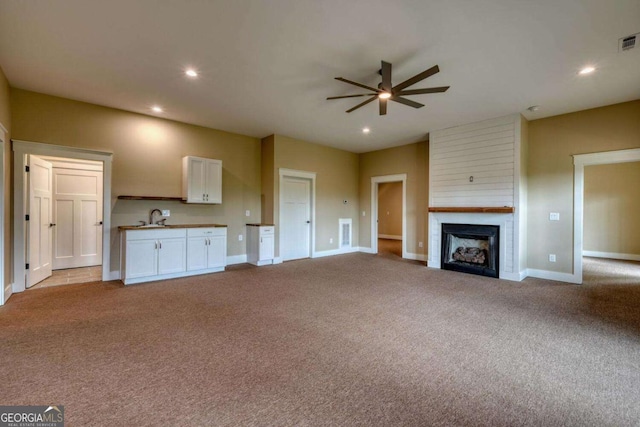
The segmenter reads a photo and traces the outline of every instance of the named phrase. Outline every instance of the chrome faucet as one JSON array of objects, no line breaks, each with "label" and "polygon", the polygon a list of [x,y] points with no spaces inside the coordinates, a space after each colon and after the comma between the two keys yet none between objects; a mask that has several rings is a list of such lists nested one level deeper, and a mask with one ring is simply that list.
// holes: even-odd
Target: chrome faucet
[{"label": "chrome faucet", "polygon": [[161,210],[156,208],[157,209],[153,209],[150,213],[149,220],[149,225],[153,225],[154,223],[154,219],[153,221],[154,216],[154,212],[155,214],[156,212],[162,216],[162,212]]}]

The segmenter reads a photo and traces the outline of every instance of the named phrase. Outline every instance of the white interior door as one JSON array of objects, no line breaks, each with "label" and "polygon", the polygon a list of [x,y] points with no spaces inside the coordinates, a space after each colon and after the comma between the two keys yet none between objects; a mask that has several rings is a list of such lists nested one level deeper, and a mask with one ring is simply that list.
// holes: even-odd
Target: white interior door
[{"label": "white interior door", "polygon": [[30,287],[50,276],[52,271],[52,164],[40,158],[30,155],[29,160],[29,241],[27,257],[29,265],[29,277],[26,287]]},{"label": "white interior door", "polygon": [[282,211],[280,214],[280,224],[282,231],[282,240],[280,243],[280,252],[284,261],[310,257],[311,205],[311,180],[287,177],[284,177],[282,181],[281,195],[282,199]]},{"label": "white interior door", "polygon": [[102,171],[74,169],[78,166],[68,165],[75,168],[58,167],[54,162],[53,175],[53,218],[56,225],[53,232],[53,269],[75,268],[99,265],[102,263],[102,206],[103,180]]}]

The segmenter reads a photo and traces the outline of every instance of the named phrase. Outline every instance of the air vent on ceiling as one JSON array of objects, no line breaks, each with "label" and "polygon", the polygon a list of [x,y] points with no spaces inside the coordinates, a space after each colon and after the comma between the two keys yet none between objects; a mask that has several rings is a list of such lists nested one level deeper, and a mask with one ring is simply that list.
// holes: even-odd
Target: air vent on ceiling
[{"label": "air vent on ceiling", "polygon": [[639,34],[640,36],[640,32],[632,35],[625,37],[619,39],[619,50],[620,52],[629,50],[634,48],[636,44],[636,39]]}]

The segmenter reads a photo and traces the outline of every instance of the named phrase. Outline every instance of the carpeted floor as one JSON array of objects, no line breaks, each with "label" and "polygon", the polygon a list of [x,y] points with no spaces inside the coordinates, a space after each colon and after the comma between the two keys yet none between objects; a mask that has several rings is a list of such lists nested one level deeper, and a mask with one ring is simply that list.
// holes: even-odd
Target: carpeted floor
[{"label": "carpeted floor", "polygon": [[355,426],[638,426],[640,414],[640,276],[621,283],[599,282],[580,286],[534,279],[518,283],[425,268],[421,263],[357,253],[263,267],[235,266],[223,273],[125,287],[116,282],[46,288],[14,295],[0,311],[0,404],[64,405],[68,426],[140,426],[163,425],[198,426]]}]

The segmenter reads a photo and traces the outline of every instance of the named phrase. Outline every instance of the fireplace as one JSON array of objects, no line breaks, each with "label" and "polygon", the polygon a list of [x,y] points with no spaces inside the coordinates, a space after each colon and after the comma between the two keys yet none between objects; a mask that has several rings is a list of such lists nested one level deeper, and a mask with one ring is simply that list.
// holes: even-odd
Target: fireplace
[{"label": "fireplace", "polygon": [[442,223],[441,252],[441,268],[444,269],[499,278],[499,235],[500,227],[493,225],[484,225],[464,224]]}]

